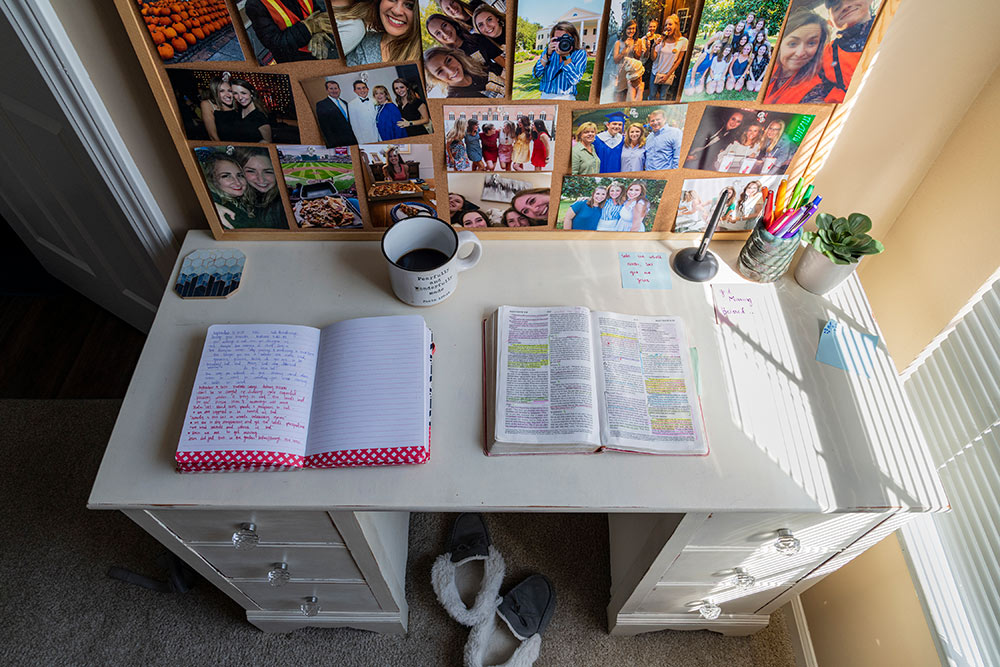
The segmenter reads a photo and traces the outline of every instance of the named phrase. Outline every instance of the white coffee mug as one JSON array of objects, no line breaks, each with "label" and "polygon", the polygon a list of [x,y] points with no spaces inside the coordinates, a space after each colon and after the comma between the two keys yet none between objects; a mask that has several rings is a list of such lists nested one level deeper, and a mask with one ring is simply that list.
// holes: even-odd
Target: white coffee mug
[{"label": "white coffee mug", "polygon": [[[429,216],[415,216],[398,221],[384,233],[381,243],[382,251],[388,267],[391,285],[395,296],[405,303],[415,306],[430,306],[441,302],[453,293],[456,288],[459,273],[475,266],[482,254],[482,244],[473,232],[466,231],[458,232],[449,224],[441,219]],[[472,243],[473,249],[464,257],[458,257],[459,248]]]}]

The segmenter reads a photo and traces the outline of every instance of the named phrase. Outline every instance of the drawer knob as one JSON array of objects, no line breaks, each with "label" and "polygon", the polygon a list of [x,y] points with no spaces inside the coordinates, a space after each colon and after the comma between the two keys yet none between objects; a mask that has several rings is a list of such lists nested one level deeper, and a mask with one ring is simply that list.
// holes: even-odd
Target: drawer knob
[{"label": "drawer knob", "polygon": [[247,550],[256,547],[259,541],[259,536],[256,531],[256,525],[253,523],[243,523],[238,531],[233,533],[232,540],[234,547],[238,550]]},{"label": "drawer knob", "polygon": [[733,581],[736,587],[741,590],[752,589],[756,582],[755,577],[751,575],[745,570],[742,568],[735,568]]},{"label": "drawer knob", "polygon": [[790,530],[786,529],[779,529],[777,532],[778,536],[774,544],[774,546],[777,552],[787,556],[793,556],[799,553],[801,549],[801,544],[799,540],[793,536]]},{"label": "drawer knob", "polygon": [[303,614],[308,617],[316,616],[321,609],[316,596],[311,596],[306,598],[304,602],[300,605],[300,609]]},{"label": "drawer knob", "polygon": [[273,568],[268,573],[268,582],[271,587],[281,587],[288,583],[291,577],[286,562],[275,564]]},{"label": "drawer knob", "polygon": [[721,615],[721,607],[718,605],[708,600],[702,600],[700,605],[697,608],[701,617],[707,620],[715,620]]}]

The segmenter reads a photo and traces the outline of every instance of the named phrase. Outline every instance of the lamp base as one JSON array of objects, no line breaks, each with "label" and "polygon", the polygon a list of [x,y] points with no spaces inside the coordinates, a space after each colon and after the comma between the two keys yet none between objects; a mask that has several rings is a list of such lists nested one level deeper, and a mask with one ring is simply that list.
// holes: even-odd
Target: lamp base
[{"label": "lamp base", "polygon": [[693,282],[704,282],[710,280],[718,273],[718,261],[711,251],[706,252],[704,257],[699,262],[695,257],[698,249],[692,247],[683,249],[676,254],[673,261],[673,269],[680,277]]}]

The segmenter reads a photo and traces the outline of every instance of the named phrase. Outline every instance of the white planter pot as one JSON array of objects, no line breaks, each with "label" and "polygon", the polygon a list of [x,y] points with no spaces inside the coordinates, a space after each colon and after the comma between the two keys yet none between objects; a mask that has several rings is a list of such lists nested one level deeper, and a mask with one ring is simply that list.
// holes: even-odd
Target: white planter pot
[{"label": "white planter pot", "polygon": [[833,263],[828,258],[808,244],[800,258],[794,274],[795,278],[799,285],[808,291],[818,295],[823,295],[835,288],[845,280],[856,270],[858,263],[843,265]]}]

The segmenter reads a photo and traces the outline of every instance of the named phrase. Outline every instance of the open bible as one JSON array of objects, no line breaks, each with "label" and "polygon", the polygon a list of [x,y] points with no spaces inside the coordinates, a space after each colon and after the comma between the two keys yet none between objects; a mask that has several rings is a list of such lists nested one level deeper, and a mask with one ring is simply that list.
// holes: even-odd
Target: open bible
[{"label": "open bible", "polygon": [[486,418],[486,451],[489,455],[593,452],[605,449],[658,454],[708,454],[708,450],[683,325],[677,317],[641,316],[592,311],[582,307],[520,307],[502,306],[484,322],[484,390]]},{"label": "open bible", "polygon": [[320,329],[304,326],[269,324],[234,324],[209,327],[175,458],[178,472],[200,472],[387,465],[425,462],[429,459],[432,335],[421,316],[394,316],[345,320]]}]

